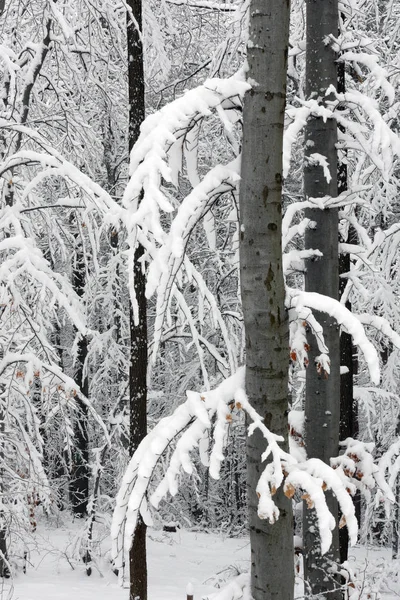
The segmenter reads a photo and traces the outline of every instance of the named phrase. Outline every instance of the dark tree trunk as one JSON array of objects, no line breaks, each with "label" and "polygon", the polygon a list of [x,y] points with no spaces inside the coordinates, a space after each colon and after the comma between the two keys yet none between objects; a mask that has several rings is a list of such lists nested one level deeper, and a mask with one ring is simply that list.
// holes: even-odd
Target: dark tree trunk
[{"label": "dark tree trunk", "polygon": [[[0,577],[9,578],[11,575],[8,565],[7,534],[7,528],[4,522],[5,514],[1,509],[0,514],[1,525],[0,523]],[[6,413],[4,404],[6,399],[4,398],[6,391],[5,385],[1,382],[0,387],[0,459],[4,462],[4,447],[5,417]],[[1,467],[0,472],[0,493],[3,498],[6,486],[4,480],[4,471]],[[3,359],[3,350],[0,348],[0,360]]]},{"label": "dark tree trunk", "polygon": [[[341,442],[350,437],[355,438],[358,434],[358,409],[353,393],[354,379],[357,369],[357,360],[353,360],[357,351],[353,344],[352,337],[343,330],[340,335],[340,366],[347,367],[348,371],[340,376],[340,423],[339,438]],[[345,562],[348,558],[349,538],[347,526],[339,529],[340,563]],[[348,190],[347,178],[347,164],[342,160],[338,165],[338,195]],[[345,62],[338,62],[338,77],[337,92],[342,93],[346,92],[345,79]],[[347,273],[351,270],[350,254],[340,254],[339,259],[339,275]],[[357,243],[357,237],[354,228],[350,225],[347,238],[342,241],[349,243]],[[358,521],[360,523],[360,495],[358,492],[354,499]],[[339,278],[339,298],[344,292],[348,278]],[[347,300],[346,308],[351,311],[351,303]],[[339,125],[339,130],[344,132],[343,127]]]},{"label": "dark tree trunk", "polygon": [[[316,312],[316,316],[322,325],[331,363],[329,376],[316,368],[319,352],[315,338],[310,334],[309,341],[311,348],[309,355],[310,362],[306,377],[305,425],[305,439],[308,457],[318,458],[328,464],[331,457],[338,455],[340,395],[340,363],[339,328],[336,322],[325,314]],[[338,0],[306,0],[307,15],[306,96],[324,102],[327,87],[337,84],[336,55],[325,41],[329,34],[338,35]],[[338,299],[339,286],[338,243],[338,209],[310,209],[306,216],[317,223],[316,229],[308,229],[306,236],[306,247],[321,250],[323,258],[307,261],[305,285],[307,291],[320,293]],[[305,140],[306,157],[315,153],[325,156],[329,165],[331,179],[328,183],[321,166],[306,158],[304,174],[305,197],[337,196],[337,133],[336,122],[331,119],[324,122],[322,118],[311,117],[307,123]],[[330,565],[339,561],[339,544],[337,527],[333,533],[333,543],[331,549],[325,556],[321,556],[318,530],[315,511],[304,508],[303,534],[305,557],[305,578],[312,594],[327,594],[333,600],[340,597],[340,591],[334,592],[339,583],[328,573]],[[329,493],[326,500],[332,513],[337,519],[337,503]]]},{"label": "dark tree trunk", "polygon": [[[70,485],[69,484],[70,498],[73,512],[75,516],[82,518],[86,517],[88,504],[90,469],[88,464],[89,454],[88,409],[78,393],[76,398],[77,410],[74,429],[75,443],[75,447],[73,453],[73,461]],[[72,278],[72,284],[74,289],[78,296],[82,298],[84,293],[86,274],[86,270],[82,242],[79,237],[79,232],[75,235],[76,243],[76,255]],[[78,355],[77,357],[74,378],[82,393],[87,398],[89,395],[89,383],[87,375],[85,371],[85,364],[88,349],[87,344],[87,338],[83,335],[78,342]]]},{"label": "dark tree trunk", "polygon": [[[131,307],[130,311],[131,359],[129,375],[130,418],[130,454],[134,453],[147,431],[147,306],[145,294],[146,279],[141,266],[140,260],[144,253],[143,247],[139,244],[135,252],[134,266],[135,293],[137,301],[139,318],[136,324]],[[141,38],[142,22],[142,5],[141,0],[128,0],[128,4],[136,21],[136,25],[128,15],[127,34],[128,62],[129,116],[129,152],[137,140],[140,132],[140,126],[145,116],[144,78],[143,63],[143,50]],[[135,530],[129,558],[130,568],[130,600],[147,600],[146,526],[140,516]]]},{"label": "dark tree trunk", "polygon": [[[241,287],[246,338],[246,390],[252,405],[263,418],[266,426],[287,441],[288,429],[287,419],[288,399],[288,325],[284,302],[285,295],[282,268],[281,223],[282,215],[282,146],[284,115],[286,98],[286,78],[289,25],[289,2],[280,0],[253,0],[250,4],[250,31],[248,51],[249,78],[254,82],[252,90],[246,94],[244,106],[244,128],[240,199],[241,239],[240,247]],[[254,600],[292,600],[294,589],[293,523],[291,502],[279,489],[274,499],[280,511],[279,520],[273,525],[257,516],[258,502],[256,486],[265,466],[260,459],[266,447],[266,441],[258,430],[247,440],[247,479],[251,556],[251,594]]]},{"label": "dark tree trunk", "polygon": [[[394,517],[393,521],[392,540],[392,559],[395,560],[399,558],[400,554],[400,479],[398,474],[397,476],[394,492],[395,496]],[[400,438],[400,413],[397,419],[396,431],[396,435]]]}]

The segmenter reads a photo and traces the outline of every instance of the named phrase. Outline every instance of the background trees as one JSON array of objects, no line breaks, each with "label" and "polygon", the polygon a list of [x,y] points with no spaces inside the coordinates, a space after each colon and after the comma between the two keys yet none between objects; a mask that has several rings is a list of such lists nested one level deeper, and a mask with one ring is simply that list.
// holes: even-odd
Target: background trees
[{"label": "background trees", "polygon": [[[0,367],[5,419],[3,481],[17,501],[4,503],[4,532],[17,519],[29,528],[35,521],[25,499],[40,497],[33,513],[69,506],[67,490],[79,455],[84,493],[81,555],[91,558],[96,519],[109,520],[118,477],[127,463],[128,401],[139,391],[131,351],[137,331],[130,305],[144,315],[145,271],[148,319],[150,438],[138,446],[118,499],[123,505],[130,494],[133,503],[117,514],[114,528],[117,566],[122,570],[122,538],[133,531],[138,514],[150,523],[147,499],[157,506],[168,491],[176,495],[180,477],[191,485],[177,505],[160,504],[163,517],[233,530],[243,522],[244,447],[247,429],[241,414],[246,413],[258,455],[268,447],[274,460],[261,471],[259,512],[274,521],[284,494],[314,502],[323,531],[322,544],[327,549],[333,525],[323,499],[319,478],[339,496],[354,539],[355,529],[347,491],[375,485],[377,473],[359,466],[369,455],[361,444],[356,452],[350,441],[339,459],[331,449],[323,459],[334,458],[338,477],[318,462],[306,461],[300,447],[291,458],[273,434],[285,436],[285,358],[280,358],[280,420],[278,429],[265,418],[264,408],[249,404],[243,391],[244,335],[239,293],[238,244],[240,233],[238,226],[238,189],[243,97],[247,87],[242,70],[228,78],[242,63],[249,3],[145,2],[143,16],[145,69],[148,75],[147,102],[149,116],[139,136],[138,125],[144,114],[140,52],[130,53],[130,89],[127,76],[126,5],[110,2],[64,4],[37,0],[24,7],[11,1],[2,20],[4,35],[1,115],[3,210],[0,214],[4,359]],[[334,53],[346,66],[346,87],[325,95],[328,83],[337,81],[332,71],[323,83],[304,74],[304,2],[293,2],[289,74],[289,92],[284,139],[285,203],[282,268],[286,278],[286,305],[290,319],[290,389],[296,414],[290,428],[301,444],[301,413],[306,375],[308,396],[319,370],[318,388],[338,384],[337,330],[334,345],[320,323],[331,320],[353,335],[361,350],[357,398],[361,399],[366,441],[377,440],[383,459],[381,472],[394,472],[397,453],[390,434],[381,442],[382,419],[371,418],[372,399],[378,398],[395,423],[396,356],[398,316],[396,296],[397,226],[390,204],[397,194],[396,67],[381,70],[375,53],[391,57],[395,47],[393,5],[383,19],[387,42],[358,2],[341,5],[341,20],[334,9],[324,39],[320,35],[320,19],[311,38],[322,43],[332,69]],[[284,92],[256,87],[260,76],[250,76],[255,105],[264,93],[263,104],[256,108],[256,133],[261,135],[270,109],[278,103],[271,134],[281,138]],[[337,302],[337,233],[314,242],[325,216],[338,213],[343,241],[339,249],[350,256],[350,272],[343,274],[342,305],[351,300],[353,316]],[[326,137],[319,148],[307,146],[306,200],[302,199],[300,151],[290,163],[290,148],[302,148],[301,131],[308,121],[306,138],[325,118],[332,134],[329,162],[325,165]],[[337,149],[348,168],[349,188],[337,198],[334,177],[326,188],[324,178],[333,173],[335,123],[340,124]],[[280,148],[264,168],[273,170],[266,201],[280,194]],[[280,254],[278,221],[253,222],[253,226],[272,225],[265,240]],[[303,287],[305,263],[315,285],[326,275],[324,288]],[[137,139],[128,161],[128,118],[134,126],[130,141]],[[145,388],[145,357],[142,352],[140,366],[142,401]],[[274,291],[268,277],[257,281],[265,294]],[[133,46],[141,46],[137,30],[128,19]],[[386,364],[381,385],[378,380],[378,353]],[[248,170],[247,147],[250,140],[245,132],[243,169]],[[240,505],[233,518],[228,497]],[[259,53],[250,40],[249,62]],[[320,271],[330,251],[333,266]],[[174,419],[162,421],[170,407],[176,411]],[[317,294],[324,292],[331,286],[332,302]],[[357,240],[347,238],[349,225],[357,232]],[[314,419],[315,403],[307,404],[307,414]],[[283,323],[279,355],[285,354]],[[284,77],[283,50],[277,70]],[[212,477],[200,480],[209,463]],[[287,562],[293,552],[286,539]],[[287,28],[288,6],[281,22]],[[206,74],[220,78],[204,81]],[[224,447],[230,455],[222,462]],[[192,452],[199,445],[200,459]],[[332,2],[319,7],[331,10]]]}]

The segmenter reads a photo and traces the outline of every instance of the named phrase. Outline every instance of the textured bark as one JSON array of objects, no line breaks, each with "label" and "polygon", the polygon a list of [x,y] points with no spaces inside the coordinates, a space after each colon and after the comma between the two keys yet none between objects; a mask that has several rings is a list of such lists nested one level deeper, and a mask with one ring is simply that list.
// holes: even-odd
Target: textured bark
[{"label": "textured bark", "polygon": [[[319,351],[314,337],[310,334],[309,341],[311,348],[309,355],[310,363],[306,377],[305,424],[305,439],[308,456],[318,458],[329,464],[330,457],[338,455],[340,391],[340,363],[339,328],[336,322],[324,313],[315,313],[324,329],[325,341],[329,349],[331,363],[329,376],[322,372],[318,373],[315,365]],[[337,84],[336,55],[325,41],[329,34],[338,35],[338,0],[306,0],[307,16],[306,95],[324,102],[327,87]],[[318,249],[323,253],[323,258],[308,261],[305,282],[306,290],[323,294],[336,299],[339,291],[338,244],[338,214],[336,209],[323,210],[307,210],[306,216],[317,223],[316,229],[308,230],[306,237],[306,247]],[[335,121],[313,117],[308,121],[305,138],[306,156],[316,153],[326,156],[332,179],[328,184],[321,166],[306,161],[304,173],[305,196],[310,197],[337,196],[337,130]],[[329,574],[330,563],[339,561],[338,529],[334,531],[333,544],[329,553],[322,557],[315,511],[304,508],[303,536],[305,559],[305,578],[312,594],[328,594],[331,599],[340,598],[340,592],[335,590],[339,583]],[[332,514],[337,518],[337,503],[328,493],[327,500]]]},{"label": "textured bark", "polygon": [[[147,430],[147,321],[145,289],[146,280],[139,261],[145,251],[140,244],[135,253],[134,265],[135,283],[135,292],[138,305],[139,316],[138,323],[134,322],[132,309],[130,313],[131,359],[129,378],[130,412],[130,453],[133,454],[146,434]],[[143,56],[143,49],[140,35],[137,27],[142,30],[142,5],[141,0],[128,0],[128,4],[135,19],[135,24],[128,16],[127,33],[129,109],[129,152],[138,138],[141,124],[145,115]],[[130,600],[147,600],[146,526],[140,517],[135,531],[129,557],[130,567]]]},{"label": "textured bark", "polygon": [[[282,201],[282,148],[283,126],[286,97],[286,77],[289,19],[289,2],[280,0],[253,0],[250,5],[250,40],[248,50],[249,77],[254,87],[245,97],[242,178],[240,193],[241,238],[240,249],[242,301],[246,336],[246,389],[251,403],[264,420],[267,427],[284,438],[287,446],[288,372],[288,325],[284,302],[284,288],[282,268],[281,227]],[[257,516],[258,500],[255,487],[266,464],[261,464],[261,457],[267,442],[258,431],[247,440],[247,482],[251,552],[251,592],[254,600],[292,600],[294,591],[292,503],[279,491],[274,498],[280,510],[279,520],[273,525]]]}]

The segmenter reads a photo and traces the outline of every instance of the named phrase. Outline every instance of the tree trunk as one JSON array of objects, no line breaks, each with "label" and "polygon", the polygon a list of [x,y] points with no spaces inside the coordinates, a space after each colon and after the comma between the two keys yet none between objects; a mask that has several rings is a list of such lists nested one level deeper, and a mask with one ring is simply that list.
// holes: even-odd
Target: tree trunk
[{"label": "tree trunk", "polygon": [[[395,501],[392,530],[392,559],[397,560],[400,555],[400,479],[398,474],[396,479],[394,491],[395,497]],[[397,436],[400,437],[400,413],[397,418],[396,433]]]},{"label": "tree trunk", "polygon": [[[339,438],[341,442],[350,437],[355,438],[358,434],[358,410],[353,391],[357,362],[353,357],[356,352],[351,335],[343,331],[340,335],[340,366],[347,367],[348,371],[340,376],[340,421]],[[339,532],[340,563],[345,562],[348,558],[349,537],[347,527],[342,527]],[[348,190],[347,178],[347,163],[341,160],[338,164],[338,195]],[[345,79],[345,62],[339,62],[337,67],[338,75],[337,92],[342,93],[346,92]],[[339,275],[350,272],[351,267],[350,254],[340,254],[339,259]],[[354,228],[350,225],[347,238],[339,241],[357,244],[357,237]],[[348,278],[339,278],[339,298],[344,293]],[[360,524],[360,495],[358,492],[354,499],[358,521]],[[351,303],[346,301],[346,308],[351,311]],[[338,129],[344,133],[344,128],[339,124]]]},{"label": "tree trunk", "polygon": [[[240,193],[241,236],[240,251],[241,273],[241,288],[246,339],[246,388],[251,404],[263,417],[267,427],[287,441],[288,377],[288,325],[284,302],[285,295],[282,268],[281,224],[282,212],[282,143],[285,105],[290,1],[274,0],[253,0],[250,4],[250,35],[248,47],[249,78],[253,83],[253,89],[246,94],[244,106],[244,127],[241,188]],[[258,430],[247,441],[247,482],[251,553],[251,594],[254,600],[292,600],[294,589],[293,523],[291,502],[279,490],[274,499],[280,510],[279,520],[273,525],[258,517],[256,487],[265,465],[261,463],[261,456],[266,447],[266,441]]]},{"label": "tree trunk", "polygon": [[[316,312],[315,316],[322,324],[331,362],[329,375],[317,368],[319,352],[315,338],[310,334],[310,362],[306,376],[305,424],[305,440],[308,457],[318,458],[328,464],[330,458],[338,454],[340,397],[340,355],[339,328],[336,322],[325,314]],[[306,0],[307,15],[306,96],[324,102],[327,87],[337,84],[336,55],[325,41],[329,34],[338,35],[338,0]],[[308,229],[306,236],[306,247],[320,250],[323,254],[322,258],[307,261],[305,285],[307,291],[320,293],[338,299],[339,286],[338,249],[338,209],[310,209],[306,216],[317,223],[316,229]],[[306,159],[304,174],[305,197],[337,196],[337,133],[336,122],[331,119],[324,122],[322,118],[311,117],[308,122],[305,137]],[[305,578],[312,594],[327,594],[333,600],[340,597],[340,591],[333,591],[340,585],[329,573],[330,565],[339,561],[338,528],[333,533],[333,543],[331,549],[325,556],[321,556],[319,538],[315,512],[304,507],[303,538],[305,557]],[[327,181],[322,167],[307,157],[315,153],[325,156],[329,165],[331,180]],[[326,495],[330,511],[337,518],[337,503],[330,493]]]},{"label": "tree trunk", "polygon": [[[135,252],[134,265],[135,294],[137,298],[139,318],[136,324],[131,307],[130,314],[131,358],[129,377],[130,419],[130,454],[134,453],[147,431],[147,306],[145,294],[146,278],[141,266],[140,260],[144,253],[143,247],[139,244]],[[142,7],[141,0],[128,0],[128,5],[132,11],[136,23],[128,16],[127,32],[128,64],[129,116],[129,152],[137,140],[140,132],[140,126],[145,116],[143,49],[141,37],[142,25]],[[146,526],[139,516],[130,551],[130,600],[147,600]]]},{"label": "tree trunk", "polygon": [[[75,447],[73,453],[73,461],[70,485],[69,488],[73,514],[79,518],[83,518],[87,516],[89,489],[90,468],[88,464],[89,454],[88,409],[78,394],[76,399],[77,409],[77,415],[75,419],[74,433],[75,439]],[[72,281],[73,287],[78,296],[82,299],[84,293],[86,273],[85,262],[83,251],[83,243],[80,239],[79,231],[75,234],[76,244],[76,257],[72,277]],[[88,349],[87,344],[87,338],[83,335],[78,342],[78,353],[74,375],[74,379],[79,386],[82,393],[86,398],[89,396],[89,383],[87,375],[85,371],[85,364]]]},{"label": "tree trunk", "polygon": [[[0,507],[0,577],[9,578],[11,575],[8,564],[7,535],[7,529],[5,520],[6,515],[2,507]],[[6,387],[4,383],[0,383],[0,458],[3,463],[4,461],[4,440],[6,409]],[[4,503],[6,485],[4,479],[4,471],[2,467],[0,470],[0,487],[1,503]],[[0,347],[0,361],[4,356],[3,349]]]}]

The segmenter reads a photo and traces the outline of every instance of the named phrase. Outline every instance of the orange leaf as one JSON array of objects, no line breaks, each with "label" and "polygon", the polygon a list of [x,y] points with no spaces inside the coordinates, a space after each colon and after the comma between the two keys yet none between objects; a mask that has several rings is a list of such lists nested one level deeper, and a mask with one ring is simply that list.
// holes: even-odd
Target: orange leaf
[{"label": "orange leaf", "polygon": [[295,491],[295,487],[291,484],[285,485],[284,492],[285,496],[289,498],[293,498],[294,495],[296,490]]},{"label": "orange leaf", "polygon": [[360,458],[358,457],[359,456],[353,453],[349,453],[351,454],[348,454],[348,457],[353,460],[353,461],[357,463],[360,462]]},{"label": "orange leaf", "polygon": [[314,507],[314,504],[309,494],[308,493],[304,493],[301,498],[306,501],[307,507],[310,509]]}]

